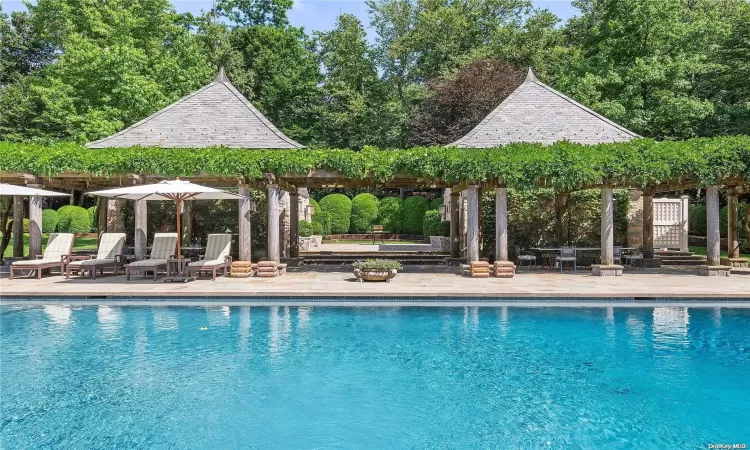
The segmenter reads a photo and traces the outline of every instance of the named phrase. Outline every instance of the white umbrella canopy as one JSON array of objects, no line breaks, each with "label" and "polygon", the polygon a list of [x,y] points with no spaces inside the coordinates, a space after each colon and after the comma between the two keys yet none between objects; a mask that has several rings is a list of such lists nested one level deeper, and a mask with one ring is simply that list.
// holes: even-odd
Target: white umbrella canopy
[{"label": "white umbrella canopy", "polygon": [[178,180],[165,180],[158,183],[145,185],[136,185],[112,189],[89,192],[88,194],[106,197],[135,200],[176,200],[239,200],[247,197],[236,194],[226,192],[219,189],[203,186],[186,181],[177,179]]},{"label": "white umbrella canopy", "polygon": [[5,196],[50,196],[48,197],[57,196],[70,196],[70,194],[44,190],[40,189],[2,183],[0,183],[0,195]]},{"label": "white umbrella canopy", "polygon": [[176,205],[176,215],[178,244],[177,259],[181,260],[181,227],[180,206],[183,201],[190,200],[237,200],[249,198],[244,196],[223,191],[219,189],[199,185],[179,179],[173,180],[165,180],[158,183],[145,185],[136,185],[119,188],[89,192],[88,194],[112,198],[153,201],[173,200]]}]

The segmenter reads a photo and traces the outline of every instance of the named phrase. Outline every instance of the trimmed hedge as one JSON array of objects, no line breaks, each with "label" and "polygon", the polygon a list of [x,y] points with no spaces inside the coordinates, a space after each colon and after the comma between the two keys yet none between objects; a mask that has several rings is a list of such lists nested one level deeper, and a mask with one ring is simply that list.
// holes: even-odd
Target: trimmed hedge
[{"label": "trimmed hedge", "polygon": [[403,212],[403,220],[402,231],[403,233],[419,235],[419,234],[423,233],[423,224],[424,218],[429,206],[428,202],[424,197],[418,196],[413,196],[405,199],[402,206]]},{"label": "trimmed hedge", "polygon": [[344,234],[348,232],[350,227],[350,220],[352,208],[352,202],[349,198],[342,194],[333,193],[326,196],[320,202],[320,206],[322,211],[330,214],[330,234]]},{"label": "trimmed hedge", "polygon": [[44,209],[42,212],[42,232],[47,234],[54,233],[57,228],[58,222],[59,221],[58,212],[52,209]]},{"label": "trimmed hedge", "polygon": [[707,236],[707,211],[706,206],[702,204],[689,206],[688,223],[688,230],[690,235],[699,236]]},{"label": "trimmed hedge", "polygon": [[313,229],[313,235],[320,236],[326,236],[330,233],[330,229],[326,234],[324,224],[325,220],[322,209],[317,201],[311,197],[309,197],[309,204],[314,206],[314,212],[311,220]]},{"label": "trimmed hedge", "polygon": [[305,220],[300,220],[298,224],[298,232],[300,237],[309,237],[313,235],[313,225]]},{"label": "trimmed hedge", "polygon": [[378,199],[373,194],[367,193],[362,193],[352,198],[350,224],[350,233],[367,233],[371,231],[373,222],[378,218]]},{"label": "trimmed hedge", "polygon": [[439,236],[440,227],[441,223],[441,219],[439,211],[435,210],[429,210],[424,214],[423,225],[423,236],[427,237],[430,236]]},{"label": "trimmed hedge", "polygon": [[91,229],[91,224],[89,214],[87,210],[81,207],[72,205],[66,205],[58,209],[58,229],[60,232],[71,233],[88,233]]},{"label": "trimmed hedge", "polygon": [[375,222],[383,226],[384,231],[390,233],[402,233],[402,227],[403,216],[402,205],[402,200],[398,197],[385,197],[380,200],[378,207],[378,217]]},{"label": "trimmed hedge", "polygon": [[430,202],[429,206],[429,210],[439,210],[440,207],[443,203],[443,198],[441,197],[437,197]]}]

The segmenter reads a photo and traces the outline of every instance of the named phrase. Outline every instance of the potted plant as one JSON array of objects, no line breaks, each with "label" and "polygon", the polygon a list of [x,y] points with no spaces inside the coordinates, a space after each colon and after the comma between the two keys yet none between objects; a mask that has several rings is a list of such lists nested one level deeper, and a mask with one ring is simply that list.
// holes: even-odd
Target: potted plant
[{"label": "potted plant", "polygon": [[450,252],[450,221],[440,221],[440,213],[434,209],[426,213],[423,226],[423,232],[426,237],[429,235],[430,243],[434,249],[445,252]]},{"label": "potted plant", "polygon": [[396,261],[381,259],[366,259],[368,260],[355,262],[353,265],[353,273],[359,282],[368,281],[383,281],[390,282],[390,280],[396,276],[398,270],[402,268],[400,263]]}]

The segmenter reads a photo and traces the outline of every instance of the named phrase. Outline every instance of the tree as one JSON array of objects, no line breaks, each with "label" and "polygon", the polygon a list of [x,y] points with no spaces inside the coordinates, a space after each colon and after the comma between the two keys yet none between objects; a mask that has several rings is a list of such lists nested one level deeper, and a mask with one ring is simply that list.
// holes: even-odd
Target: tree
[{"label": "tree", "polygon": [[248,27],[259,25],[268,25],[281,28],[285,27],[289,24],[287,14],[288,10],[292,7],[293,0],[220,0],[216,8],[233,23]]},{"label": "tree", "polygon": [[11,83],[19,78],[42,68],[51,63],[54,57],[53,47],[39,37],[30,20],[30,15],[25,12],[16,11],[8,15],[3,13],[0,5],[0,45],[0,87]]},{"label": "tree", "polygon": [[412,129],[411,142],[416,145],[444,145],[453,142],[467,133],[522,83],[525,73],[508,62],[495,60],[475,60],[452,76],[428,84],[431,95],[424,103],[419,112],[412,121]]}]

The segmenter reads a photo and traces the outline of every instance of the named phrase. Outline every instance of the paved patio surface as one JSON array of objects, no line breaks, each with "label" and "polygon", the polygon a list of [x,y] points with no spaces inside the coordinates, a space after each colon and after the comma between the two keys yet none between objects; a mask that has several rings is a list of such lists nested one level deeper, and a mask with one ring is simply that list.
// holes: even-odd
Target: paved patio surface
[{"label": "paved patio surface", "polygon": [[665,267],[660,269],[627,269],[623,277],[593,277],[587,269],[577,273],[523,269],[512,279],[473,279],[457,275],[457,268],[444,266],[408,266],[389,283],[358,283],[347,266],[326,266],[316,265],[291,269],[288,274],[275,278],[256,278],[236,279],[220,277],[215,281],[203,279],[188,283],[166,283],[143,277],[135,277],[127,282],[124,276],[103,276],[96,280],[73,278],[67,280],[60,276],[45,276],[42,280],[17,278],[11,282],[5,274],[0,281],[0,298],[14,296],[84,296],[247,297],[251,298],[283,296],[345,298],[376,296],[389,298],[410,297],[474,298],[673,298],[750,298],[750,276],[740,275],[727,278],[705,277],[697,275],[696,268]]}]

